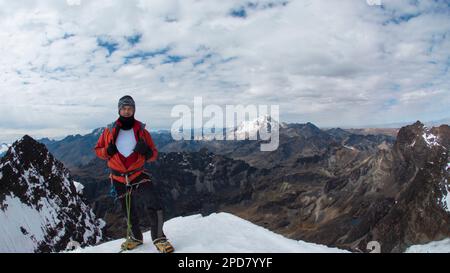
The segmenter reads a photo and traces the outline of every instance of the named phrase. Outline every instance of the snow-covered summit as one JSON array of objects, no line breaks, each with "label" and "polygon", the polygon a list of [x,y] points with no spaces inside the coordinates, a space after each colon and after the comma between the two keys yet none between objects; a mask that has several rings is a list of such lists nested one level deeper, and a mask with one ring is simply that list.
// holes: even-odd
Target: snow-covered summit
[{"label": "snow-covered summit", "polygon": [[[204,253],[272,253],[344,253],[348,251],[307,242],[301,241],[291,240],[229,213],[214,213],[204,217],[197,215],[174,218],[166,222],[164,226],[165,233],[172,243],[178,253],[187,253],[191,252]],[[125,240],[121,239],[101,244],[96,246],[76,249],[72,252],[90,253],[111,252],[120,252],[120,244]],[[149,231],[144,234],[144,245],[128,252],[135,253],[157,253],[151,242]]]},{"label": "snow-covered summit", "polygon": [[237,137],[235,138],[240,140],[249,138],[250,139],[256,139],[258,132],[265,132],[269,133],[273,130],[279,129],[280,127],[287,126],[283,123],[281,124],[276,120],[271,117],[271,116],[266,114],[255,119],[249,121],[245,120],[241,122],[238,126],[229,132],[226,139],[233,139],[235,135]]}]

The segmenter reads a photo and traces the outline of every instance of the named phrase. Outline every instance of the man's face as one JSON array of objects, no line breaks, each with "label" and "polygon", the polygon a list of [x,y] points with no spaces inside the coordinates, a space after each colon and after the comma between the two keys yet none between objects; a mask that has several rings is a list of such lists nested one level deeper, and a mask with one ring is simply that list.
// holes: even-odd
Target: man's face
[{"label": "man's face", "polygon": [[125,105],[127,106],[123,106],[120,110],[119,114],[124,117],[129,117],[133,116],[135,110],[133,106],[131,106]]}]

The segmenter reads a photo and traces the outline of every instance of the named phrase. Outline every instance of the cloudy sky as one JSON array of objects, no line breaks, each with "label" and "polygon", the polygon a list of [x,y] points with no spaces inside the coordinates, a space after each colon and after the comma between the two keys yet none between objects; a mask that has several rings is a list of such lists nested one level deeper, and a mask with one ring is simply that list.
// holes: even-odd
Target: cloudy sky
[{"label": "cloudy sky", "polygon": [[117,100],[128,93],[135,98],[137,105],[136,118],[147,123],[150,128],[169,128],[176,119],[170,116],[171,109],[178,104],[193,105],[194,96],[202,96],[204,105],[249,104],[279,105],[281,122],[312,122],[318,126],[358,126],[419,120],[426,121],[450,118],[450,6],[449,1],[345,0],[219,0],[114,0],[0,1],[0,108],[0,142],[10,142],[26,133],[36,137],[58,137],[70,134],[87,133],[112,121],[117,117]]}]

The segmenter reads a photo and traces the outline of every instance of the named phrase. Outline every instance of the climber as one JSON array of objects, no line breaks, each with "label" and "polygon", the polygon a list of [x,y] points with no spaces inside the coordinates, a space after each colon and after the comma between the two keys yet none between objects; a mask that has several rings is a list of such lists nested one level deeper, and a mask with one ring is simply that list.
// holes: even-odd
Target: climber
[{"label": "climber", "polygon": [[[144,170],[144,166],[145,162],[151,162],[157,160],[158,152],[150,134],[145,128],[145,124],[139,121],[134,118],[135,110],[135,102],[131,96],[127,95],[120,98],[118,105],[119,118],[104,129],[95,146],[95,152],[98,157],[104,160],[107,160],[107,164],[111,171],[110,176],[112,189],[116,194],[120,201],[123,212],[127,219],[127,237],[125,242],[121,246],[121,250],[131,250],[143,244],[143,236],[139,226],[139,222],[138,211],[150,218],[151,237],[156,248],[159,252],[166,253],[172,252],[175,250],[166,237],[163,231],[164,216],[161,198],[157,187]],[[146,211],[139,211],[143,206]]]}]

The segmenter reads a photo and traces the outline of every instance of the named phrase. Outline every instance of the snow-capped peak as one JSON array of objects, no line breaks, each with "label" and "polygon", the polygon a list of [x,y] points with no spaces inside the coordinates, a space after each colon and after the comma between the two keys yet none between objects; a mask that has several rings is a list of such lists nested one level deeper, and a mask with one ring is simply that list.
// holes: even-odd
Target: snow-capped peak
[{"label": "snow-capped peak", "polygon": [[269,132],[273,129],[281,127],[280,126],[279,122],[272,118],[270,115],[267,114],[250,121],[245,120],[240,123],[233,131],[229,133],[227,139],[233,138],[233,135],[235,135],[237,139],[247,139],[246,134],[251,139],[256,139],[259,130],[260,131]]}]

